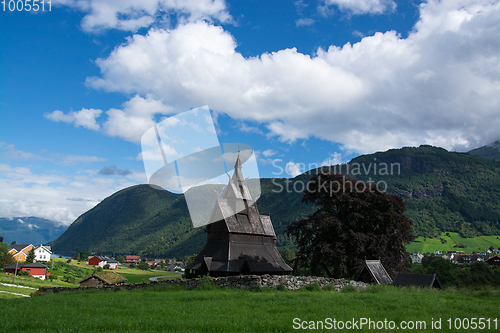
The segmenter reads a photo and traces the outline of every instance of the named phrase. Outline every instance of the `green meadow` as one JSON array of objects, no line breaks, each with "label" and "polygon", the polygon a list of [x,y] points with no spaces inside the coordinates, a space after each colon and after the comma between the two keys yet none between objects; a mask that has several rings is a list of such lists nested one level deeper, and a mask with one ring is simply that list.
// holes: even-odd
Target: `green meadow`
[{"label": "green meadow", "polygon": [[[314,288],[310,291],[304,290],[292,291],[267,288],[252,291],[242,290],[210,288],[203,290],[188,290],[165,287],[156,287],[144,290],[122,291],[100,291],[96,290],[78,291],[15,299],[0,299],[0,331],[77,332],[289,332],[299,325],[308,328],[331,324],[336,321],[361,323],[362,317],[378,323],[394,321],[394,325],[400,325],[402,321],[410,322],[420,321],[420,328],[412,331],[458,332],[455,328],[449,329],[448,318],[454,325],[456,317],[461,322],[475,318],[484,318],[483,323],[489,321],[490,329],[485,331],[497,331],[493,325],[500,320],[500,290],[465,290],[447,289],[441,291],[417,288],[398,288],[390,286],[375,286],[361,292],[350,289],[346,292],[327,291]],[[437,320],[441,320],[441,330],[433,330],[431,324]],[[358,331],[373,331],[367,325]]]},{"label": "green meadow", "polygon": [[[437,250],[440,251],[464,251],[464,253],[470,253],[474,251],[487,251],[492,245],[494,249],[500,249],[500,235],[488,236],[483,236],[471,238],[463,238],[458,233],[450,232],[447,233],[443,232],[439,238],[429,238],[419,237],[413,242],[406,246],[408,252],[432,253]],[[466,247],[457,247],[457,245],[462,245]],[[445,240],[444,244],[441,239]]]}]

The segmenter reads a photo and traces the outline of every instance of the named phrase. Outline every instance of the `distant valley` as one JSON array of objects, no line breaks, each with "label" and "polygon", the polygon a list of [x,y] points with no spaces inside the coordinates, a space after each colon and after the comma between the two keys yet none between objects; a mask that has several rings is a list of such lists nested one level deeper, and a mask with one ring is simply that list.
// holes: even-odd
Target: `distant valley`
[{"label": "distant valley", "polygon": [[59,237],[68,227],[68,225],[64,225],[58,222],[38,217],[15,217],[13,218],[0,218],[0,237],[3,237],[5,242],[9,244],[15,241],[19,244],[24,243],[36,245],[45,244]]}]

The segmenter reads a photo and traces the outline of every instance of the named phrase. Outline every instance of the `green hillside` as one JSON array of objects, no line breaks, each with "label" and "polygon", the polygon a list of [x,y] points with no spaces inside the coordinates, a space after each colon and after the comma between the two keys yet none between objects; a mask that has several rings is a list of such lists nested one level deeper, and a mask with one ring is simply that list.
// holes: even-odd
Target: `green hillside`
[{"label": "green hillside", "polygon": [[[417,148],[401,148],[357,157],[348,164],[334,166],[330,169],[364,181],[378,182],[382,186],[387,185],[387,191],[401,195],[408,204],[406,213],[414,222],[414,234],[428,238],[439,238],[443,232],[453,232],[463,238],[485,235],[500,235],[500,162],[467,154],[449,152],[441,148],[422,146]],[[201,249],[207,239],[203,228],[192,228],[186,203],[182,195],[156,190],[147,185],[138,185],[120,191],[105,199],[98,205],[78,218],[59,238],[51,243],[55,252],[60,254],[82,251],[123,254],[136,254],[160,257],[181,256],[196,253]],[[293,188],[301,189],[318,169],[316,169],[291,179],[261,179],[262,194],[257,203],[261,214],[270,215],[277,235],[279,248],[294,246],[290,239],[285,237],[284,231],[290,223],[305,217],[313,212],[315,207],[301,203],[302,194],[295,192]]]},{"label": "green hillside", "polygon": [[410,252],[433,253],[435,251],[462,251],[465,253],[471,253],[475,251],[484,251],[492,247],[496,249],[500,248],[500,236],[480,236],[472,238],[463,238],[457,233],[450,232],[446,233],[443,232],[438,238],[431,238],[419,237],[413,242],[406,247],[407,251]]},{"label": "green hillside", "polygon": [[373,174],[353,176],[366,182],[370,176],[377,181],[384,181],[388,184],[387,191],[401,195],[407,203],[407,210],[406,215],[414,221],[414,231],[417,235],[429,237],[438,237],[442,231],[458,232],[463,237],[469,237],[500,234],[500,162],[463,153],[448,152],[444,149],[428,146],[421,146],[417,148],[409,148],[395,149],[382,153],[361,156],[351,161],[349,165],[375,163],[393,165],[398,163],[401,171],[387,175]]}]

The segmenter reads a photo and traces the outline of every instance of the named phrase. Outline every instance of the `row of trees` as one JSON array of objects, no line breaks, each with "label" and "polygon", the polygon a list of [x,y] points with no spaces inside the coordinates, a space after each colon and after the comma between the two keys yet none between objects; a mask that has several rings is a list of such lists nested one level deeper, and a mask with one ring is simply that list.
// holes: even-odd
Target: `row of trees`
[{"label": "row of trees", "polygon": [[444,286],[471,287],[488,285],[497,287],[500,286],[500,267],[496,266],[491,266],[484,262],[475,262],[467,265],[459,266],[448,260],[433,256],[423,258],[421,265],[413,265],[411,270],[415,273],[428,274],[436,274]]}]

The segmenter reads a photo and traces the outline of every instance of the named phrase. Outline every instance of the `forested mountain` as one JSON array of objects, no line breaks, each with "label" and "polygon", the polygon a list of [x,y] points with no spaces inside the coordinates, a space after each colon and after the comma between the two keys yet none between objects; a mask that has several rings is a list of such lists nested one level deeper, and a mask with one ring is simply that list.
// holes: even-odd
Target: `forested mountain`
[{"label": "forested mountain", "polygon": [[[442,231],[454,231],[469,237],[481,234],[500,234],[500,162],[463,153],[452,153],[438,147],[422,146],[417,148],[401,148],[357,157],[347,164],[332,166],[331,170],[364,181],[373,181],[383,187],[387,186],[387,191],[401,195],[409,205],[406,213],[414,222],[414,233],[428,237],[436,236]],[[156,190],[147,185],[138,185],[120,191],[105,199],[98,205],[78,218],[64,234],[50,244],[57,253],[70,253],[74,251],[82,251],[123,254],[136,254],[160,257],[180,256],[197,253],[206,242],[204,227],[193,229],[183,195]],[[258,206],[261,214],[270,215],[277,235],[279,248],[293,246],[292,242],[283,233],[287,225],[312,213],[315,208],[301,203],[302,194],[294,191],[303,189],[312,175],[317,174],[315,169],[291,179],[261,179],[262,194]]]}]

